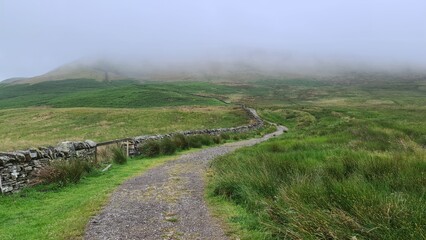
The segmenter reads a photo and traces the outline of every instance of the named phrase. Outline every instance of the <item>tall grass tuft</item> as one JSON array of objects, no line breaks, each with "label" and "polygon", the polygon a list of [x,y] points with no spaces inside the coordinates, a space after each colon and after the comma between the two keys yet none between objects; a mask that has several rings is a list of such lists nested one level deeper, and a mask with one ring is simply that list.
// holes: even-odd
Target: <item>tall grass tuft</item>
[{"label": "tall grass tuft", "polygon": [[203,146],[202,141],[202,139],[200,135],[195,135],[193,136],[189,136],[187,137],[188,141],[189,147],[194,148],[201,148]]},{"label": "tall grass tuft", "polygon": [[112,158],[114,163],[122,165],[127,163],[127,157],[124,151],[120,146],[117,146],[111,149],[112,153]]},{"label": "tall grass tuft", "polygon": [[223,140],[229,140],[231,138],[229,134],[230,133],[221,133],[220,136]]},{"label": "tall grass tuft", "polygon": [[140,151],[142,154],[143,155],[147,157],[151,157],[158,156],[160,153],[160,145],[158,141],[152,140],[150,140],[146,142],[140,147]]},{"label": "tall grass tuft", "polygon": [[187,137],[182,134],[177,134],[173,136],[172,140],[176,147],[182,150],[185,150],[189,148],[190,147],[189,144]]},{"label": "tall grass tuft", "polygon": [[220,135],[216,135],[212,137],[212,140],[214,144],[220,144],[222,141],[222,137],[221,139]]},{"label": "tall grass tuft", "polygon": [[53,161],[50,165],[43,167],[36,175],[36,179],[34,183],[44,183],[46,184],[55,183],[61,186],[64,186],[71,183],[78,183],[85,174],[90,172],[93,170],[93,166],[91,166],[90,162],[86,160],[76,159],[72,159],[70,160],[57,160]]},{"label": "tall grass tuft", "polygon": [[175,153],[177,149],[177,147],[173,141],[169,138],[164,138],[159,142],[160,148],[160,153],[166,155],[170,155]]}]

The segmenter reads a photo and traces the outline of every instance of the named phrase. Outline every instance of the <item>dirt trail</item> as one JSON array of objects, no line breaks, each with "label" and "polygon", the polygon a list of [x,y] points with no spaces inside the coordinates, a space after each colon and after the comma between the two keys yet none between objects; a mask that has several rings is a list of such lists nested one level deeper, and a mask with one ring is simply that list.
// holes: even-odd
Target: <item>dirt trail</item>
[{"label": "dirt trail", "polygon": [[221,155],[231,152],[241,147],[250,146],[281,134],[287,129],[282,126],[278,126],[277,131],[259,138],[230,143],[205,149],[195,152],[183,155],[178,158],[158,167],[151,169],[140,176],[127,181],[114,192],[108,205],[104,207],[100,214],[92,219],[86,227],[85,239],[227,239],[217,220],[210,215],[203,197],[204,191],[203,175],[207,168],[210,160]]}]

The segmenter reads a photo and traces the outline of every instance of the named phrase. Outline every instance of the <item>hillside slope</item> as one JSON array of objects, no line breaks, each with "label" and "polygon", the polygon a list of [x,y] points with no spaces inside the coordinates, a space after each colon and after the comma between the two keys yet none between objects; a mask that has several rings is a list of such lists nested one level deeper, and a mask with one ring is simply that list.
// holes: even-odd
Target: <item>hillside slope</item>
[{"label": "hillside slope", "polygon": [[185,91],[177,91],[177,87],[185,88],[186,84],[181,86],[177,85],[168,86],[167,84],[139,84],[133,81],[125,80],[119,81],[103,82],[86,79],[73,79],[75,80],[50,81],[32,84],[0,84],[0,109],[4,109],[28,107],[40,106],[57,107],[98,107],[121,108],[138,108],[151,107],[174,106],[192,106],[196,105],[201,106],[224,105],[225,103],[217,99],[198,95]]}]

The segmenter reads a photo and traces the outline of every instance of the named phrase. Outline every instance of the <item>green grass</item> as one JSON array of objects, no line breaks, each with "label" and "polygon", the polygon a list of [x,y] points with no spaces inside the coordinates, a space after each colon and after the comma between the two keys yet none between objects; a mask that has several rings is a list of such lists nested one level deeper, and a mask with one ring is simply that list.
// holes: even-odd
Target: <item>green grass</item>
[{"label": "green grass", "polygon": [[[65,107],[92,107],[125,108],[140,108],[170,106],[191,106],[195,105],[204,106],[211,106],[224,105],[224,103],[216,99],[203,97],[185,92],[178,92],[174,86],[167,86],[167,84],[141,84],[130,81],[99,82],[94,80],[80,79],[75,80],[53,81],[34,84],[26,84],[12,85],[0,84],[0,109],[5,108],[15,108],[35,106],[44,106],[64,108]],[[188,84],[179,88],[185,88]]]},{"label": "green grass", "polygon": [[[426,239],[426,233],[426,129],[426,98],[419,96],[418,88],[413,89],[406,87],[399,91],[397,83],[391,83],[385,87],[372,86],[376,93],[358,92],[354,89],[368,88],[360,85],[350,86],[332,96],[317,97],[317,101],[307,101],[306,95],[293,98],[292,102],[283,102],[279,105],[279,95],[274,101],[276,105],[265,107],[265,102],[257,103],[263,108],[259,111],[265,119],[285,125],[290,128],[290,132],[280,137],[250,148],[243,149],[214,161],[208,181],[207,198],[214,212],[224,220],[228,227],[229,236],[238,236],[242,239],[348,239],[352,237],[359,239]],[[313,91],[329,91],[326,86]],[[344,92],[357,93],[352,96],[344,96]]]},{"label": "green grass", "polygon": [[315,103],[334,104],[344,105],[348,103],[360,105],[399,105],[416,104],[424,99],[426,92],[425,81],[417,78],[407,79],[390,76],[363,76],[363,79],[351,80],[316,80],[304,78],[272,78],[249,82],[222,82],[210,83],[204,82],[140,83],[128,80],[105,82],[83,79],[44,82],[30,85],[26,84],[14,85],[0,84],[0,108],[13,108],[35,106],[66,107],[112,107],[139,108],[167,106],[200,105],[223,105],[222,100],[235,103],[245,103],[253,106],[262,107],[287,104],[299,105]]},{"label": "green grass", "polygon": [[[227,236],[231,239],[265,239],[267,236],[267,232],[259,230],[257,226],[259,223],[255,215],[246,210],[244,206],[238,205],[230,201],[227,197],[213,194],[215,185],[211,184],[208,184],[205,193],[205,198],[209,206],[209,209],[213,216],[217,218],[222,220],[221,226]],[[205,175],[207,176],[206,181],[210,181],[213,173],[209,172]]]},{"label": "green grass", "polygon": [[248,123],[248,118],[240,108],[230,107],[175,107],[170,108],[128,109],[84,108],[25,108],[0,110],[0,135],[2,139],[0,143],[0,150],[22,149],[33,146],[56,145],[59,141],[70,140],[81,140],[90,139],[96,141],[101,141],[150,134],[166,133],[180,130],[214,128],[237,126]]},{"label": "green grass", "polygon": [[73,184],[60,188],[50,188],[40,187],[28,189],[17,194],[6,196],[0,196],[0,239],[6,240],[19,239],[70,239],[81,238],[84,231],[84,228],[91,216],[95,215],[106,202],[109,196],[113,190],[127,179],[140,174],[153,167],[175,158],[177,156],[169,156],[167,157],[160,157],[153,159],[130,159],[126,165],[114,165],[107,172],[99,173],[83,178],[79,184]]}]

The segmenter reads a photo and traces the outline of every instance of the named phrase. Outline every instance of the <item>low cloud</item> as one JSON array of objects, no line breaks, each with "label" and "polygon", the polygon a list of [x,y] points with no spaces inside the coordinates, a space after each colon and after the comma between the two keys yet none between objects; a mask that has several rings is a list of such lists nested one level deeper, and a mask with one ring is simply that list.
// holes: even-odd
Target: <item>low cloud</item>
[{"label": "low cloud", "polygon": [[265,69],[292,68],[316,70],[327,66],[331,68],[342,66],[396,68],[394,67],[419,69],[426,66],[426,29],[423,25],[426,21],[426,2],[419,0],[397,1],[388,0],[362,1],[355,0],[347,1],[330,0],[320,1],[307,0],[299,1],[238,1],[211,0],[201,1],[184,0],[180,1],[138,1],[134,0],[118,1],[84,0],[68,1],[38,0],[40,1],[4,0],[0,3],[0,23],[1,39],[0,62],[0,79],[19,76],[30,76],[39,75],[63,64],[83,58],[95,58],[124,59],[141,62],[146,61],[165,66],[169,64],[189,66],[201,62],[236,62],[241,61],[255,63]]}]

